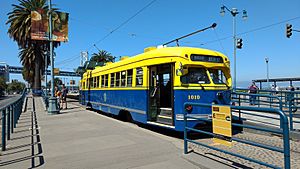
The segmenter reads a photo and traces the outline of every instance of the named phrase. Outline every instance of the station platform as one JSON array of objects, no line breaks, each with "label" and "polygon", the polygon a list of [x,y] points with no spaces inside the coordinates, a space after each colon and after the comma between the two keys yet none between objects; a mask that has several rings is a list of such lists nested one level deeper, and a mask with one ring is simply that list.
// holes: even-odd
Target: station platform
[{"label": "station platform", "polygon": [[106,168],[120,169],[127,168],[140,168],[144,169],[159,168],[185,169],[208,168],[236,168],[234,163],[231,164],[220,162],[210,158],[192,153],[185,155],[183,153],[183,140],[175,137],[172,137],[149,130],[132,123],[124,122],[98,113],[94,111],[89,111],[82,108],[77,102],[69,100],[68,105],[68,109],[62,110],[60,114],[54,115],[49,115],[45,109],[42,98],[38,97],[27,96],[27,107],[25,112],[21,116],[16,128],[11,136],[11,140],[7,140],[7,150],[0,152],[0,168],[12,168],[16,169],[33,168],[52,168],[50,169],[63,168]]}]

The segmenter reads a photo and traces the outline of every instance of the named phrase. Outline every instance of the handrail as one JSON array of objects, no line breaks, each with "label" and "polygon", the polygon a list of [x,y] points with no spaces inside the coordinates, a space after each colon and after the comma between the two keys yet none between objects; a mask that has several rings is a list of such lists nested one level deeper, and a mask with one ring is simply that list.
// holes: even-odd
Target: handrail
[{"label": "handrail", "polygon": [[2,130],[1,147],[2,151],[5,151],[6,149],[6,141],[9,140],[10,140],[10,134],[14,132],[14,128],[15,128],[19,118],[22,112],[23,105],[25,97],[27,93],[27,88],[24,88],[24,89],[21,96],[15,101],[1,108],[0,107],[1,116],[2,126]]},{"label": "handrail", "polygon": [[[268,129],[266,128],[262,130],[261,128],[254,126],[244,125],[242,124],[232,123],[233,126],[239,126],[245,128],[250,128],[254,129],[273,133],[275,130],[276,132],[275,133],[279,133],[283,135],[283,149],[280,148],[275,146],[267,145],[252,141],[246,140],[242,140],[239,138],[234,138],[233,136],[232,140],[246,144],[252,145],[253,146],[257,146],[266,149],[283,153],[284,155],[284,168],[286,169],[290,169],[290,145],[288,123],[288,119],[286,115],[283,111],[278,109],[257,107],[237,106],[230,106],[231,108],[232,109],[249,111],[264,112],[269,112],[277,114],[280,116],[280,120],[282,125],[282,129]],[[186,109],[184,109],[184,154],[188,154],[188,142],[191,142],[200,145],[235,156],[254,162],[263,165],[274,168],[279,168],[276,166],[272,165],[265,162],[250,158],[250,157],[245,156],[232,152],[220,149],[220,148],[213,147],[213,146],[191,140],[187,138],[187,133],[188,131],[192,131],[215,136],[215,134],[210,132],[200,130],[187,127],[187,119],[193,117],[189,115]],[[212,104],[186,102],[183,107],[185,107],[189,105],[203,107],[212,107]],[[202,121],[204,120],[200,118],[193,118],[199,120]]]}]

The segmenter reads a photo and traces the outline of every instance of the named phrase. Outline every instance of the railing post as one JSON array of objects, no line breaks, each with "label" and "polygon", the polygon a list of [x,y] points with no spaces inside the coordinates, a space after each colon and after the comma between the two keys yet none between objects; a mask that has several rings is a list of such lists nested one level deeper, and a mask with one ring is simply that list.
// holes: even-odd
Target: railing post
[{"label": "railing post", "polygon": [[292,100],[293,100],[292,98],[289,102],[289,122],[290,130],[294,130],[293,127],[293,115],[292,112],[293,114],[292,109]]},{"label": "railing post", "polygon": [[188,146],[187,143],[188,145],[187,140],[187,128],[186,130],[187,125],[187,121],[186,112],[184,108],[183,112],[184,120],[184,154],[187,154],[188,150]]},{"label": "railing post", "polygon": [[11,133],[14,133],[14,111],[13,106],[14,108],[13,103],[10,107],[11,119],[11,124],[10,129],[11,127]]},{"label": "railing post", "polygon": [[283,136],[284,152],[284,168],[286,169],[290,169],[290,143],[289,136],[288,121],[286,116],[281,110],[282,115],[281,116],[282,125],[283,129]]},{"label": "railing post", "polygon": [[13,104],[13,108],[14,118],[14,122],[13,123],[15,129],[16,127],[17,119],[17,115],[16,104]]},{"label": "railing post", "polygon": [[2,112],[2,151],[5,151],[6,149],[6,133],[5,135],[6,129],[6,109],[3,109]]},{"label": "railing post", "polygon": [[10,121],[10,106],[8,106],[7,109],[7,133],[6,131],[7,135],[7,140],[10,140],[10,124],[11,126]]}]

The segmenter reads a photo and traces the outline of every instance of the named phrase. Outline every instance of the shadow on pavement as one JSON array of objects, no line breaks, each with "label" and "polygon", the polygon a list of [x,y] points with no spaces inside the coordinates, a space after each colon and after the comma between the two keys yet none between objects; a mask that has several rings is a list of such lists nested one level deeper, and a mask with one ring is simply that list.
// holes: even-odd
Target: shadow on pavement
[{"label": "shadow on pavement", "polygon": [[[17,129],[21,128],[21,130],[16,131],[12,134],[17,136],[12,138],[9,140],[9,144],[13,146],[9,147],[8,147],[6,151],[2,152],[1,156],[2,156],[0,163],[0,167],[5,166],[10,168],[9,164],[10,165],[26,161],[31,160],[31,164],[29,168],[35,168],[43,165],[45,162],[43,155],[42,156],[43,151],[40,137],[39,132],[39,128],[36,115],[34,98],[32,98],[33,104],[33,108],[31,112],[27,111],[28,115],[30,112],[31,120],[26,123],[24,121],[22,126],[17,126],[16,130]],[[3,157],[7,157],[7,161],[3,161]],[[23,117],[22,114],[20,120],[24,118]],[[28,117],[25,114],[24,117]],[[21,167],[28,168],[24,166],[23,166]],[[28,132],[26,133],[23,132]]]}]

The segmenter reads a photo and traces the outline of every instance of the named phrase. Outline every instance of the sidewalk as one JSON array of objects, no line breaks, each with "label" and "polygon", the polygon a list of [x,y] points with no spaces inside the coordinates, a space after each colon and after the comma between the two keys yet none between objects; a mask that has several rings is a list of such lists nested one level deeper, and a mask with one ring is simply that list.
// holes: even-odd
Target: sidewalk
[{"label": "sidewalk", "polygon": [[112,169],[135,168],[153,169],[160,168],[183,169],[210,168],[228,168],[237,167],[226,164],[219,163],[211,159],[191,153],[187,155],[183,155],[183,140],[163,135],[138,126],[132,123],[124,122],[99,114],[93,111],[88,111],[80,107],[79,103],[68,103],[68,110],[62,110],[60,115],[48,115],[44,108],[41,97],[28,98],[28,102],[27,111],[22,114],[19,122],[15,131],[12,135],[12,140],[8,141],[7,151],[1,153],[0,164],[0,168],[49,168],[53,169],[60,168],[114,168]]}]

